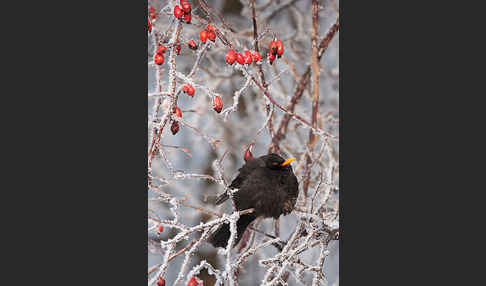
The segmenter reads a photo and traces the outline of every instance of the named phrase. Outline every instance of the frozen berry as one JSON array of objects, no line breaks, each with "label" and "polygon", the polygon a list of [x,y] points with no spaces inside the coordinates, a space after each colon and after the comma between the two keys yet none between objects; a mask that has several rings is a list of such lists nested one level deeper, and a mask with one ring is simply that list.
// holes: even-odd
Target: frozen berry
[{"label": "frozen berry", "polygon": [[261,60],[261,56],[259,52],[255,51],[254,51],[252,55],[254,63],[255,62],[257,62]]},{"label": "frozen berry", "polygon": [[274,59],[275,61],[276,56],[273,54],[269,52],[267,56],[270,64],[273,64]]},{"label": "frozen berry", "polygon": [[174,8],[174,9],[173,13],[176,18],[180,19],[183,15],[183,11],[179,5],[176,5]]},{"label": "frozen berry", "polygon": [[184,18],[185,22],[189,24],[191,23],[192,15],[189,13],[185,14],[187,13],[184,13]]},{"label": "frozen berry", "polygon": [[215,31],[215,29],[212,25],[208,24],[206,28],[206,30],[211,31]]},{"label": "frozen berry", "polygon": [[205,43],[208,37],[208,32],[206,30],[202,30],[200,33],[200,38],[201,42]]},{"label": "frozen berry", "polygon": [[167,50],[165,46],[163,45],[159,45],[156,51],[156,53],[163,54],[165,54],[166,50]]},{"label": "frozen berry", "polygon": [[233,49],[229,49],[227,53],[225,59],[227,64],[231,65],[235,62],[236,58],[236,53]]},{"label": "frozen berry", "polygon": [[179,123],[177,121],[173,121],[172,125],[171,126],[171,131],[174,136],[179,130]]},{"label": "frozen berry", "polygon": [[158,53],[157,52],[154,56],[154,60],[155,64],[160,65],[162,65],[164,62],[164,56],[162,54]]},{"label": "frozen berry", "polygon": [[194,40],[189,40],[188,43],[188,47],[193,50],[197,50],[198,46]]},{"label": "frozen berry", "polygon": [[243,65],[245,62],[245,60],[243,56],[239,51],[237,54],[236,52],[235,58],[236,56],[236,60],[239,64]]},{"label": "frozen berry", "polygon": [[277,52],[278,46],[276,41],[272,41],[269,46],[270,52],[271,53],[275,55]]},{"label": "frozen berry", "polygon": [[208,37],[211,41],[215,42],[216,36],[215,32],[213,31],[209,31],[208,33]]},{"label": "frozen berry", "polygon": [[253,156],[251,152],[250,147],[245,151],[244,158],[244,160],[247,161],[249,159],[253,158]]},{"label": "frozen berry", "polygon": [[218,113],[220,113],[222,110],[223,104],[221,98],[219,96],[215,96],[214,98],[213,96],[213,109]]},{"label": "frozen berry", "polygon": [[159,277],[157,281],[157,285],[160,286],[164,286],[166,285],[165,280],[161,277]]},{"label": "frozen berry", "polygon": [[281,40],[279,40],[276,42],[277,48],[277,54],[279,58],[281,57],[284,52],[284,48],[283,44]]},{"label": "frozen berry", "polygon": [[183,11],[187,14],[191,13],[191,10],[192,8],[190,3],[186,1],[180,3]]},{"label": "frozen berry", "polygon": [[193,96],[195,92],[195,91],[194,87],[190,84],[187,84],[183,86],[183,91],[189,95],[189,96]]},{"label": "frozen berry", "polygon": [[177,117],[181,118],[182,117],[182,113],[179,107],[175,106],[177,107],[174,107],[174,113]]},{"label": "frozen berry", "polygon": [[245,50],[244,55],[245,64],[246,64],[250,65],[252,62],[252,56],[250,51],[249,50]]},{"label": "frozen berry", "polygon": [[188,283],[187,286],[198,286],[197,282],[195,278],[196,277],[191,277],[191,278]]}]

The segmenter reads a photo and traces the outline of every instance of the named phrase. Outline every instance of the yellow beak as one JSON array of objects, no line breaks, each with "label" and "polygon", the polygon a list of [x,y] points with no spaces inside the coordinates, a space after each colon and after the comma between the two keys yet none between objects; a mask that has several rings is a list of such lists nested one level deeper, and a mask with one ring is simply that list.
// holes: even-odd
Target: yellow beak
[{"label": "yellow beak", "polygon": [[289,164],[293,161],[297,159],[295,158],[289,158],[285,160],[281,165],[281,166],[285,166]]}]

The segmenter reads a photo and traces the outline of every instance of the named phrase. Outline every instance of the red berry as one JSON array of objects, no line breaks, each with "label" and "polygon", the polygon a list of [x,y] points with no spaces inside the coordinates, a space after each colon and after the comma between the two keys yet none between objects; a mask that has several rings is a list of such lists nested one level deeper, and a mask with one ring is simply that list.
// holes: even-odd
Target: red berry
[{"label": "red berry", "polygon": [[200,38],[201,42],[205,43],[208,37],[208,32],[206,30],[202,30],[200,33]]},{"label": "red berry", "polygon": [[175,47],[176,54],[179,55],[181,50],[181,46],[180,43],[177,43]]},{"label": "red berry", "polygon": [[195,92],[195,91],[194,87],[190,84],[187,84],[183,86],[183,91],[187,93],[189,96],[193,96]]},{"label": "red berry", "polygon": [[191,278],[188,283],[187,286],[196,286],[198,285],[196,280],[195,277],[191,277]]},{"label": "red berry", "polygon": [[189,40],[188,43],[188,47],[193,50],[197,50],[198,47],[195,41],[193,40]]},{"label": "red berry", "polygon": [[186,1],[182,2],[181,0],[181,4],[180,2],[183,11],[187,14],[191,13],[192,6],[191,5],[191,4]]},{"label": "red berry", "polygon": [[189,24],[190,22],[191,24],[191,21],[192,15],[189,13],[184,13],[184,18],[185,22]]},{"label": "red berry", "polygon": [[183,16],[183,12],[180,6],[178,5],[177,4],[174,8],[174,11],[173,12],[175,17],[177,18],[181,18]]},{"label": "red berry", "polygon": [[177,107],[174,107],[174,113],[177,117],[181,118],[182,117],[182,113],[179,107],[175,106]]},{"label": "red berry", "polygon": [[165,285],[165,280],[161,277],[159,277],[157,281],[157,285],[160,286],[165,286],[166,284]]},{"label": "red berry", "polygon": [[269,46],[270,52],[275,55],[277,52],[278,46],[276,41],[272,41]]},{"label": "red berry", "polygon": [[283,44],[281,40],[279,40],[276,42],[277,48],[277,54],[280,59],[281,56],[284,52],[284,48]]},{"label": "red berry", "polygon": [[208,34],[209,39],[214,42],[216,38],[216,35],[214,31],[209,31]]},{"label": "red berry", "polygon": [[236,52],[235,58],[236,56],[236,61],[240,64],[244,64],[245,62],[245,60],[243,56],[239,51],[237,54]]},{"label": "red berry", "polygon": [[244,160],[247,161],[249,159],[253,158],[253,156],[251,152],[250,147],[245,151],[244,158]]},{"label": "red berry", "polygon": [[208,24],[206,28],[206,30],[211,31],[215,31],[215,29],[212,25]]},{"label": "red berry", "polygon": [[163,54],[165,54],[166,50],[166,47],[162,45],[159,45],[156,51],[156,53]]},{"label": "red berry", "polygon": [[229,49],[227,53],[225,59],[228,64],[231,65],[235,62],[236,58],[236,53],[233,49]]},{"label": "red berry", "polygon": [[223,104],[221,98],[219,96],[215,96],[214,98],[213,96],[213,109],[218,113],[220,113],[222,110]]},{"label": "red berry", "polygon": [[151,7],[153,6],[149,6],[149,15],[151,19],[155,19],[157,17],[158,13],[157,14],[155,8]]},{"label": "red berry", "polygon": [[193,86],[189,84],[188,86],[187,93],[189,96],[194,96],[195,90]]},{"label": "red berry", "polygon": [[257,62],[261,60],[261,56],[259,52],[255,51],[254,51],[252,55],[254,63],[255,62]]},{"label": "red berry", "polygon": [[152,25],[149,18],[148,21],[148,30],[150,33],[152,29]]},{"label": "red berry", "polygon": [[171,126],[171,131],[174,136],[179,130],[179,123],[177,121],[173,121],[172,125]]},{"label": "red berry", "polygon": [[275,61],[276,56],[273,54],[269,52],[267,56],[270,63],[271,64],[273,64],[274,59]]},{"label": "red berry", "polygon": [[250,51],[249,50],[245,50],[244,55],[245,64],[246,64],[250,65],[252,62],[252,56]]},{"label": "red berry", "polygon": [[164,228],[163,229],[163,225],[159,225],[157,229],[157,231],[159,234],[162,233]]},{"label": "red berry", "polygon": [[157,52],[154,56],[154,60],[155,64],[160,65],[162,65],[164,62],[164,58],[162,54],[158,53]]}]

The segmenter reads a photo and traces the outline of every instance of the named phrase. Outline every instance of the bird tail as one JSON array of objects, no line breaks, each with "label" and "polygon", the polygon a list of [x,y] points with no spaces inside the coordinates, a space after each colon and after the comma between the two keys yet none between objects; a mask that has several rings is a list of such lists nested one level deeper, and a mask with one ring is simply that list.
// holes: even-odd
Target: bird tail
[{"label": "bird tail", "polygon": [[[217,230],[208,238],[208,242],[212,244],[215,247],[226,247],[231,234],[229,224],[226,223],[219,226]],[[245,214],[241,215],[237,222],[237,236],[235,240],[234,245],[238,244],[238,243],[242,237],[244,232],[248,226],[252,221],[256,219],[256,216],[253,214]]]}]

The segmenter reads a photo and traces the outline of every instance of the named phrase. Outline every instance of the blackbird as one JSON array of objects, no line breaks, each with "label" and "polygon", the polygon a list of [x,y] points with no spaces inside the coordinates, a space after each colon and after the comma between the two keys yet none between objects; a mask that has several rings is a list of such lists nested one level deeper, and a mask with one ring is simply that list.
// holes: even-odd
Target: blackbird
[{"label": "blackbird", "polygon": [[[239,190],[233,194],[233,196],[237,210],[242,210],[254,208],[254,212],[252,213],[241,215],[237,223],[237,236],[233,246],[239,242],[245,230],[251,222],[260,216],[266,218],[271,217],[277,220],[281,214],[287,215],[293,210],[298,196],[298,182],[290,164],[295,158],[284,159],[275,153],[255,158],[248,158],[247,162],[239,169],[239,173],[228,188]],[[219,226],[217,230],[209,237],[208,241],[215,247],[226,247],[231,233],[229,225],[225,223]],[[215,204],[218,205],[229,199],[229,195],[225,192],[218,197]]]}]

